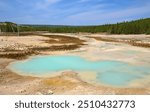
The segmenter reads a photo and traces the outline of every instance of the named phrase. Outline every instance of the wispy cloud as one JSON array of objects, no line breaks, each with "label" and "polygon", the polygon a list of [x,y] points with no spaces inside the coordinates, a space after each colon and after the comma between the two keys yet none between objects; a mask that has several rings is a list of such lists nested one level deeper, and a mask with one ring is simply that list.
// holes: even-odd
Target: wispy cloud
[{"label": "wispy cloud", "polygon": [[[89,2],[92,1],[92,0],[78,0],[80,3]],[[105,0],[95,0],[99,2],[101,1],[105,1]],[[95,1],[93,0],[93,1]]]},{"label": "wispy cloud", "polygon": [[80,3],[91,1],[89,0],[79,0]]},{"label": "wispy cloud", "polygon": [[104,9],[91,11],[88,11],[75,14],[69,16],[68,19],[73,20],[75,24],[85,24],[89,21],[91,21],[91,23],[99,24],[104,21],[110,22],[110,23],[114,21],[114,20],[123,21],[127,19],[128,18],[133,18],[135,15],[135,17],[140,15],[149,14],[150,16],[150,4],[147,4],[147,5],[139,7],[132,7],[121,10],[109,11],[109,12]]},{"label": "wispy cloud", "polygon": [[112,23],[127,20],[142,18],[146,17],[150,17],[150,0],[27,0],[0,0],[0,16],[1,21],[10,21],[19,23],[42,24],[61,24],[86,25]]},{"label": "wispy cloud", "polygon": [[51,5],[52,5],[61,1],[62,0],[41,0],[43,1],[38,1],[35,6],[37,7],[35,8],[42,9],[46,9]]}]

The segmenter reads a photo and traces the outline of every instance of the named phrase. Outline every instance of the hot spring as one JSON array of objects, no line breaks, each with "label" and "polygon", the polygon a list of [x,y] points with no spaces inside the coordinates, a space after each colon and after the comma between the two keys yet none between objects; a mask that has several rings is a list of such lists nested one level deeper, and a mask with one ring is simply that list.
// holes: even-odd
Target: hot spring
[{"label": "hot spring", "polygon": [[[43,75],[51,76],[51,74],[55,72],[59,72],[67,70],[71,70],[79,72],[88,71],[92,71],[96,72],[95,82],[98,83],[109,85],[118,86],[126,86],[136,80],[139,80],[144,78],[149,75],[150,75],[150,67],[146,66],[139,66],[133,65],[126,63],[118,61],[112,61],[108,60],[104,61],[91,61],[86,59],[79,56],[36,56],[24,61],[19,61],[11,63],[8,67],[14,72],[15,72],[22,75],[27,74],[25,75],[30,75],[40,77],[45,76]],[[87,75],[83,76],[86,77],[86,76]]]}]

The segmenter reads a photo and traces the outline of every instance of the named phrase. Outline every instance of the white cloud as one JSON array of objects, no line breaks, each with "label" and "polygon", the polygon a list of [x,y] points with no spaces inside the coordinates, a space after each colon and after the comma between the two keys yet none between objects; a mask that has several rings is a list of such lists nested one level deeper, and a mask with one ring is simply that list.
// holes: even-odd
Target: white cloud
[{"label": "white cloud", "polygon": [[116,11],[111,13],[107,13],[101,16],[101,17],[105,19],[106,18],[114,18],[127,17],[141,15],[146,13],[150,13],[150,9],[149,11],[150,7],[149,9],[150,5],[150,4],[148,4],[146,5],[141,7],[129,8],[128,8],[124,10]]},{"label": "white cloud", "polygon": [[59,2],[62,0],[43,0],[41,1],[36,3],[36,8],[41,9],[47,9],[48,6],[49,8],[49,6]]},{"label": "white cloud", "polygon": [[[92,1],[92,0],[79,0],[80,3],[83,3],[84,2]],[[96,0],[96,1],[103,1],[103,0]],[[93,1],[94,1],[94,0]]]},{"label": "white cloud", "polygon": [[92,11],[88,11],[80,13],[74,14],[75,15],[70,15],[67,19],[78,22],[79,23],[83,23],[84,21],[84,23],[88,22],[89,23],[93,23],[99,21],[99,23],[102,21],[107,21],[107,20],[111,22],[114,20],[121,20],[121,18],[128,18],[136,16],[138,16],[149,13],[150,15],[150,9],[149,11],[150,4],[147,4],[147,5],[139,7],[133,7],[127,8],[123,10],[119,10],[106,12],[105,9],[102,8],[98,9],[98,8]]},{"label": "white cloud", "polygon": [[91,0],[79,0],[80,3],[89,1]]}]

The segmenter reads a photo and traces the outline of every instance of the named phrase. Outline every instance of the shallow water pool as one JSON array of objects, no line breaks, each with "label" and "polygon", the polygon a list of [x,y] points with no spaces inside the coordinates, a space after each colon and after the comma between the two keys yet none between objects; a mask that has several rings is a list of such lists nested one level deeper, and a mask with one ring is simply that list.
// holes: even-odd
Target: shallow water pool
[{"label": "shallow water pool", "polygon": [[[25,61],[21,61],[15,62],[10,64],[9,67],[11,70],[20,74],[29,74],[35,76],[40,76],[40,77],[45,75],[50,76],[52,73],[57,72],[68,70],[71,70],[79,72],[86,71],[93,71],[97,73],[95,80],[96,83],[100,83],[109,85],[118,86],[125,86],[137,79],[142,79],[148,75],[150,75],[150,67],[144,67],[132,65],[123,62],[115,61],[90,61],[78,56],[36,56],[38,57],[34,57]],[[86,79],[86,74],[85,77]]]}]

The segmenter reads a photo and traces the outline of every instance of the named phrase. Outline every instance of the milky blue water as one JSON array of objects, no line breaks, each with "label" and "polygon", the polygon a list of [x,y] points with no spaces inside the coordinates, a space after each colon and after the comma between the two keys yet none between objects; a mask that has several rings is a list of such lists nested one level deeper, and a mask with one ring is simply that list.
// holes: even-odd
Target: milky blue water
[{"label": "milky blue water", "polygon": [[92,71],[97,72],[95,82],[97,82],[109,85],[120,86],[128,85],[128,84],[137,79],[141,79],[148,75],[150,75],[150,67],[135,66],[125,63],[117,61],[90,61],[85,59],[78,56],[38,56],[25,61],[20,61],[10,64],[9,67],[12,70],[19,73],[27,74],[31,74],[34,76],[40,76],[47,74],[47,75],[51,75],[52,72],[56,72],[68,70],[79,71]]}]

